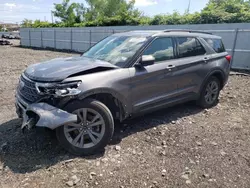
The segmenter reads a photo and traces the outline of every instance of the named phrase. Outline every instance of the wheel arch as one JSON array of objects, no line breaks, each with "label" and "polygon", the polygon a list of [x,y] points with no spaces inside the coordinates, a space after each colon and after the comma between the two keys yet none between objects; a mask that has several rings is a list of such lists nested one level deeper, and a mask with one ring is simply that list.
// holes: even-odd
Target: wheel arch
[{"label": "wheel arch", "polygon": [[208,73],[203,82],[202,83],[200,90],[200,92],[201,92],[204,86],[209,79],[209,78],[213,76],[217,78],[220,82],[220,86],[221,88],[219,89],[223,89],[225,83],[226,77],[223,71],[222,70],[217,68],[218,69],[215,69]]},{"label": "wheel arch", "polygon": [[100,89],[96,89],[86,92],[85,92],[78,96],[79,97],[76,99],[81,101],[85,99],[90,98],[98,100],[107,106],[110,110],[115,120],[116,119],[117,119],[121,121],[127,118],[131,112],[128,104],[129,104],[127,99],[122,95],[114,90],[107,88],[98,88]]}]

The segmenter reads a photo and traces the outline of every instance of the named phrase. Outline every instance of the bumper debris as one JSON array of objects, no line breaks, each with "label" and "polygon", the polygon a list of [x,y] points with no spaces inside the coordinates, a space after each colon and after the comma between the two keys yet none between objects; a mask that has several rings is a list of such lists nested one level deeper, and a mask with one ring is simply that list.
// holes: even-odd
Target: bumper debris
[{"label": "bumper debris", "polygon": [[[62,125],[77,121],[77,115],[69,113],[60,109],[43,102],[39,103],[34,103],[29,105],[21,103],[18,99],[15,106],[19,109],[17,110],[19,113],[21,108],[23,121],[22,125],[22,129],[25,128],[31,129],[34,126],[41,127],[45,127],[49,128],[53,130]],[[20,113],[17,114],[20,116]],[[37,116],[37,118],[34,117]]]}]

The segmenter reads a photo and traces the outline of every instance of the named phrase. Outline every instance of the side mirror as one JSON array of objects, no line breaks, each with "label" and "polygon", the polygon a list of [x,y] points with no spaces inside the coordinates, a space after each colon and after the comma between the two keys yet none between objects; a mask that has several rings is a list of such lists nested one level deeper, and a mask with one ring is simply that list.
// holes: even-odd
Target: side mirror
[{"label": "side mirror", "polygon": [[155,58],[151,55],[144,55],[141,57],[141,61],[140,59],[139,65],[144,66],[146,66],[153,65],[155,61]]}]

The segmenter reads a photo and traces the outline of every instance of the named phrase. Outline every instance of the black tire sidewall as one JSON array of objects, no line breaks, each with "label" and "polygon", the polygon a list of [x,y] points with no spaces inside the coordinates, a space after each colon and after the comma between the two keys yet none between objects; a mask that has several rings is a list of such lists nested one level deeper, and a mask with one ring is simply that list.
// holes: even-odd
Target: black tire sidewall
[{"label": "black tire sidewall", "polygon": [[96,153],[104,148],[110,141],[113,135],[114,129],[114,121],[112,115],[110,111],[104,104],[99,101],[92,99],[86,99],[82,101],[74,101],[70,103],[70,104],[66,106],[65,110],[69,112],[73,112],[75,110],[82,108],[90,108],[96,111],[102,116],[105,123],[105,132],[102,138],[99,142],[99,143],[94,146],[90,148],[79,148],[74,146],[69,142],[65,136],[64,131],[64,125],[57,128],[56,131],[57,138],[60,143],[66,150],[75,155],[90,155]]},{"label": "black tire sidewall", "polygon": [[[211,76],[206,82],[202,89],[202,90],[199,101],[198,102],[199,105],[203,108],[210,108],[214,106],[218,103],[218,100],[220,92],[221,84],[220,86],[220,81],[218,80],[219,79],[213,76]],[[208,84],[212,82],[213,81],[215,81],[218,85],[219,90],[218,91],[216,98],[216,100],[211,104],[207,103],[205,99],[206,87],[207,89]]]}]

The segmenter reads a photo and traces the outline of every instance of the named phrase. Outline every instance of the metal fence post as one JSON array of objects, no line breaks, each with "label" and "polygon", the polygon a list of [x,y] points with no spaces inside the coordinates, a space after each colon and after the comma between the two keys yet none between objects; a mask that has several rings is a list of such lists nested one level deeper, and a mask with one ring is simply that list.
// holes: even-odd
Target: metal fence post
[{"label": "metal fence post", "polygon": [[92,41],[91,42],[92,39],[92,35],[91,37],[92,33],[90,29],[89,31],[89,49],[91,47]]},{"label": "metal fence post", "polygon": [[73,48],[73,30],[71,28],[70,35],[70,47],[72,51]]},{"label": "metal fence post", "polygon": [[30,28],[29,31],[29,45],[31,48],[31,37]]},{"label": "metal fence post", "polygon": [[235,31],[235,36],[233,46],[232,53],[232,57],[231,68],[233,66],[234,60],[235,50],[237,42],[238,35],[239,29],[238,27]]},{"label": "metal fence post", "polygon": [[41,30],[41,46],[43,49],[43,30]]},{"label": "metal fence post", "polygon": [[54,47],[56,50],[56,29],[54,29]]}]

